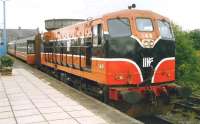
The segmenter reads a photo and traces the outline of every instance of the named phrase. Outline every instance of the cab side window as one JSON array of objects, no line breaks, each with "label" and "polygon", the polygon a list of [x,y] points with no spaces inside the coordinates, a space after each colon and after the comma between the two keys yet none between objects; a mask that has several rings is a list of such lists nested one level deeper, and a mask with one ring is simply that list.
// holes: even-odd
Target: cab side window
[{"label": "cab side window", "polygon": [[102,34],[103,36],[102,31],[102,24],[97,24],[99,25],[93,26],[93,31],[92,29],[93,35],[93,46],[97,46],[102,44]]}]

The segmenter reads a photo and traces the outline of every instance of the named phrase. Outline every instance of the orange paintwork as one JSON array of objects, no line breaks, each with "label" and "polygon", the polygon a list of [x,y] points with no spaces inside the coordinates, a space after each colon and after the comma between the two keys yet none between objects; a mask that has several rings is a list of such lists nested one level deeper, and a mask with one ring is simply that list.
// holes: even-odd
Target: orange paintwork
[{"label": "orange paintwork", "polygon": [[[55,68],[59,70],[73,74],[79,76],[92,80],[93,80],[99,83],[110,85],[124,85],[133,84],[137,85],[137,84],[142,82],[142,80],[140,77],[140,75],[137,69],[133,64],[127,62],[117,61],[119,60],[114,61],[110,61],[92,60],[92,67],[91,72],[81,71],[80,70],[69,67],[64,66],[57,64],[51,63],[50,60],[45,60],[45,53],[42,53],[41,56],[41,64]],[[74,56],[73,58],[74,62],[74,65],[79,65],[79,61],[80,61],[78,56]],[[68,64],[72,64],[70,60],[72,60],[72,56],[69,56],[68,54]],[[85,59],[83,56],[80,63],[85,63]],[[124,79],[118,79],[117,76],[123,76]],[[83,64],[81,66],[82,68],[86,66]],[[57,55],[58,59],[59,58],[58,56],[60,55]]]},{"label": "orange paintwork", "polygon": [[21,59],[25,61],[26,63],[31,64],[35,64],[35,54],[28,54],[24,52],[22,52],[16,51],[16,56],[15,54],[16,57]]},{"label": "orange paintwork", "polygon": [[[112,83],[123,84],[121,85],[128,84],[132,84],[136,85],[140,84],[143,80],[140,78],[140,74],[136,67],[132,64],[127,62],[117,61],[113,61],[111,62],[107,62],[107,69],[108,67],[107,72],[108,82]],[[123,79],[119,79],[118,80],[119,76],[123,77]]]},{"label": "orange paintwork", "polygon": [[22,60],[27,61],[27,53],[18,51],[16,51],[16,57],[22,59]]},{"label": "orange paintwork", "polygon": [[[54,64],[50,62],[45,61],[45,55],[43,52],[41,55],[41,64],[54,68],[70,73],[71,73],[78,76],[84,77],[88,79],[98,81],[96,82],[106,83],[106,77],[105,72],[102,71],[97,69],[96,71],[95,66],[100,62],[95,61],[91,63],[93,63],[92,66],[93,70],[92,68],[91,72],[79,71],[81,70],[71,68],[71,67],[62,66],[57,64]],[[85,61],[84,57],[83,59],[82,57],[82,61]],[[69,55],[67,59],[71,58],[73,57],[69,57]],[[82,67],[85,67],[83,63]],[[72,63],[67,63],[70,64]],[[76,58],[78,58],[77,56]],[[70,62],[69,60],[68,62]]]},{"label": "orange paintwork", "polygon": [[35,64],[35,54],[28,54],[27,57],[27,61],[25,61],[29,64]]},{"label": "orange paintwork", "polygon": [[167,60],[162,63],[160,65],[157,69],[155,73],[154,78],[152,82],[155,83],[167,82],[171,81],[175,81],[175,60]]},{"label": "orange paintwork", "polygon": [[50,32],[45,32],[44,37],[45,39],[49,41],[50,40],[56,40],[51,38],[56,36],[54,36],[54,33]]}]

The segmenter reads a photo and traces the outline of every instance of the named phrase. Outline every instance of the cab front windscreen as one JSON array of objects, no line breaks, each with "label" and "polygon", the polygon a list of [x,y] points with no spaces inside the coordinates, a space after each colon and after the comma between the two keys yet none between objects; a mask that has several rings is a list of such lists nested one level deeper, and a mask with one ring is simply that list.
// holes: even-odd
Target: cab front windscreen
[{"label": "cab front windscreen", "polygon": [[141,32],[149,32],[153,31],[153,25],[151,19],[147,18],[137,18],[136,21],[137,30]]},{"label": "cab front windscreen", "polygon": [[169,23],[165,21],[158,21],[158,25],[160,33],[162,39],[173,39],[173,34]]}]

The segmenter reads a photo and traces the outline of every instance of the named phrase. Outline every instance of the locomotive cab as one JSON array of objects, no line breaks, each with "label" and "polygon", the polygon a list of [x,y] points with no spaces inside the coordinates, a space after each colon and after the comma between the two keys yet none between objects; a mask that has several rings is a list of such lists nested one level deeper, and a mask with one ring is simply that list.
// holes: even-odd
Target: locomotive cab
[{"label": "locomotive cab", "polygon": [[[129,84],[144,85],[149,85],[157,83],[162,83],[171,82],[175,80],[175,41],[171,27],[168,19],[164,17],[149,11],[133,10],[124,10],[126,11],[121,11],[116,14],[112,13],[104,16],[107,24],[105,38],[108,43],[108,48],[107,57],[110,58],[127,59],[127,61],[131,61],[138,70],[138,74],[134,75],[134,73],[128,73],[129,77],[133,77],[140,76],[141,78],[139,82],[134,81],[130,82],[129,80]],[[128,77],[127,75],[123,78]],[[117,71],[120,73],[120,70]]]}]

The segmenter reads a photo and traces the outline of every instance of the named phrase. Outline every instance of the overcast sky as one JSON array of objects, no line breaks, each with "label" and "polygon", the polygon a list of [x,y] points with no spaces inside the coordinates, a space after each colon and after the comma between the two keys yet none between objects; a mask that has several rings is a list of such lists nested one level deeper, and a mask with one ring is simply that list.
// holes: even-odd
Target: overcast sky
[{"label": "overcast sky", "polygon": [[[198,0],[8,0],[7,3],[6,13],[7,15],[7,28],[18,28],[19,26],[22,28],[35,28],[39,27],[40,29],[44,31],[44,19],[61,18],[80,18],[85,19],[89,17],[99,17],[105,13],[123,9],[126,9],[129,4],[130,6],[133,2],[137,4],[137,9],[142,9],[151,10],[158,13],[168,17],[175,22],[180,25],[186,30],[191,30],[196,28],[200,28],[200,1]],[[2,28],[3,17],[2,15],[3,11],[2,7],[2,3],[0,0],[0,28]]]}]

